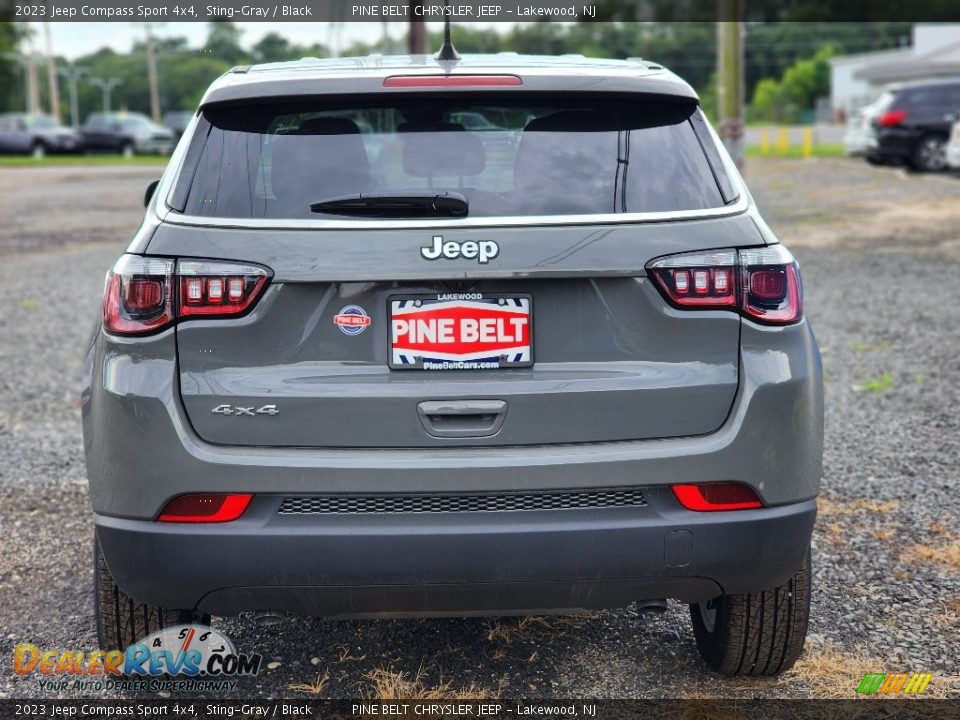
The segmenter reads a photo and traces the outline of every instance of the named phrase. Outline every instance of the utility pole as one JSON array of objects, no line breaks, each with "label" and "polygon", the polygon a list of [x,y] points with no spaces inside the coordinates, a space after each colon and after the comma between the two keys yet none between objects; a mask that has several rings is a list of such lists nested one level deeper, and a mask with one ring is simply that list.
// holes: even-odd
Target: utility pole
[{"label": "utility pole", "polygon": [[417,13],[418,8],[422,11],[423,4],[422,0],[410,0],[409,5],[409,28],[408,47],[409,53],[413,55],[426,54],[427,50],[426,45],[426,29],[422,14]]},{"label": "utility pole", "polygon": [[87,80],[101,89],[103,100],[103,112],[108,114],[111,110],[111,95],[113,88],[123,83],[121,78],[112,77],[107,79],[96,77],[91,77]]},{"label": "utility pole", "polygon": [[27,59],[28,65],[27,69],[28,73],[28,94],[29,98],[28,107],[28,112],[35,115],[40,113],[39,86],[37,72],[37,59],[35,55],[34,46],[31,38],[29,41],[29,46]]},{"label": "utility pole", "polygon": [[80,126],[77,86],[78,82],[88,71],[88,69],[71,65],[65,68],[61,68],[57,71],[67,80],[70,99],[71,123],[75,129]]},{"label": "utility pole", "polygon": [[49,22],[42,22],[45,41],[45,49],[49,91],[50,97],[50,114],[55,120],[59,122],[61,118],[60,112],[59,91],[56,63],[54,56]]},{"label": "utility pole", "polygon": [[744,161],[744,99],[745,92],[743,24],[742,23],[744,0],[719,0],[719,21],[717,25],[717,55],[718,75],[717,97],[719,121],[718,128],[719,135],[738,168],[742,168]]},{"label": "utility pole", "polygon": [[155,123],[159,123],[161,119],[160,112],[160,107],[155,45],[150,23],[144,23],[146,30],[146,49],[148,76],[150,90],[151,110],[152,119]]}]

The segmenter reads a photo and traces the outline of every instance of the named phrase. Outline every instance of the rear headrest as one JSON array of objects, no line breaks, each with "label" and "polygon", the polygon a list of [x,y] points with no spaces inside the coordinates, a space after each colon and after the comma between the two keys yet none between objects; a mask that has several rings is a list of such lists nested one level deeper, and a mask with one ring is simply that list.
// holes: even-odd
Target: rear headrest
[{"label": "rear headrest", "polygon": [[299,135],[343,135],[360,134],[360,130],[357,124],[353,121],[345,118],[329,117],[318,117],[304,121],[297,129],[294,134]]},{"label": "rear headrest", "polygon": [[271,182],[274,195],[288,205],[307,207],[312,203],[338,196],[370,192],[370,167],[360,130],[355,122],[345,118],[321,117],[305,120],[295,132],[277,136],[274,143],[271,167]]},{"label": "rear headrest", "polygon": [[615,185],[618,169],[618,124],[609,115],[592,111],[561,111],[551,115],[530,121],[521,134],[514,167],[515,196],[528,214],[572,214],[613,212]]},{"label": "rear headrest", "polygon": [[465,132],[463,126],[450,123],[442,123],[450,129],[442,129],[437,125],[426,126],[426,132],[400,128],[404,140],[403,155],[404,170],[408,176],[421,178],[436,177],[463,177],[480,175],[484,171],[486,164],[486,153],[483,144],[475,133]]}]

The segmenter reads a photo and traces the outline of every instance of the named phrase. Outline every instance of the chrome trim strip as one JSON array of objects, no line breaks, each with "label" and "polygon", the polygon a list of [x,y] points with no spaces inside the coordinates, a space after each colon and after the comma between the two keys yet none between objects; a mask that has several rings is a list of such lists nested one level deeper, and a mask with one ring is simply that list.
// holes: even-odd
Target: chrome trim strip
[{"label": "chrome trim strip", "polygon": [[748,194],[743,189],[735,204],[723,207],[684,211],[637,213],[611,213],[588,215],[521,216],[503,217],[479,217],[459,219],[441,218],[427,218],[411,220],[357,220],[222,218],[181,215],[172,211],[168,212],[161,218],[164,222],[175,225],[205,227],[267,229],[369,230],[374,229],[423,229],[432,230],[465,228],[518,227],[571,225],[625,224],[663,222],[723,217],[743,213],[749,208]]}]

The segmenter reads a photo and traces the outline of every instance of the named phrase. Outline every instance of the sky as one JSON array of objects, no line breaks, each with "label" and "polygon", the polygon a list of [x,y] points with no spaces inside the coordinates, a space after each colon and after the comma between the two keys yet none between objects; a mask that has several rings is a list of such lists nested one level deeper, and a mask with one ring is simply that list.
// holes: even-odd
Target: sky
[{"label": "sky", "polygon": [[[237,22],[234,24],[243,30],[242,43],[247,48],[269,32],[277,32],[293,43],[309,45],[317,41],[334,49],[342,49],[357,41],[375,42],[381,38],[384,31],[384,23],[375,22],[337,23],[334,29],[333,23],[285,22]],[[54,22],[50,24],[53,53],[72,60],[107,46],[118,52],[127,52],[136,39],[144,36],[144,23],[105,22]],[[207,23],[174,23],[152,23],[155,36],[184,36],[192,48],[202,46],[207,36]],[[391,37],[397,39],[405,38],[406,22],[387,23]],[[41,23],[30,23],[35,29],[34,41],[38,52],[43,52],[45,46]],[[492,26],[507,30],[510,23],[479,23],[472,23],[481,26]],[[431,30],[442,30],[442,23],[427,23]]]}]

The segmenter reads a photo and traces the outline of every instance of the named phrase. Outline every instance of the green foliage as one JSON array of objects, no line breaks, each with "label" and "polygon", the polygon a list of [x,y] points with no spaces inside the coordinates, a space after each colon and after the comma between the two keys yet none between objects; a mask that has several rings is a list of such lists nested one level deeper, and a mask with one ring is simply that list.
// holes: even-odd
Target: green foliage
[{"label": "green foliage", "polygon": [[24,99],[22,87],[22,72],[21,67],[6,55],[15,51],[21,36],[21,31],[15,23],[0,20],[0,112],[18,110],[22,110],[24,106]]},{"label": "green foliage", "polygon": [[826,45],[816,52],[812,58],[798,60],[784,72],[782,78],[778,81],[772,78],[765,78],[759,81],[754,89],[751,119],[767,120],[779,123],[787,123],[798,122],[803,111],[811,108],[817,97],[829,94],[830,86],[830,69],[828,60],[835,54],[834,46]]},{"label": "green foliage", "polygon": [[232,21],[215,21],[208,24],[209,28],[205,49],[206,53],[215,58],[232,66],[243,62],[247,57],[240,43],[242,32]]}]

